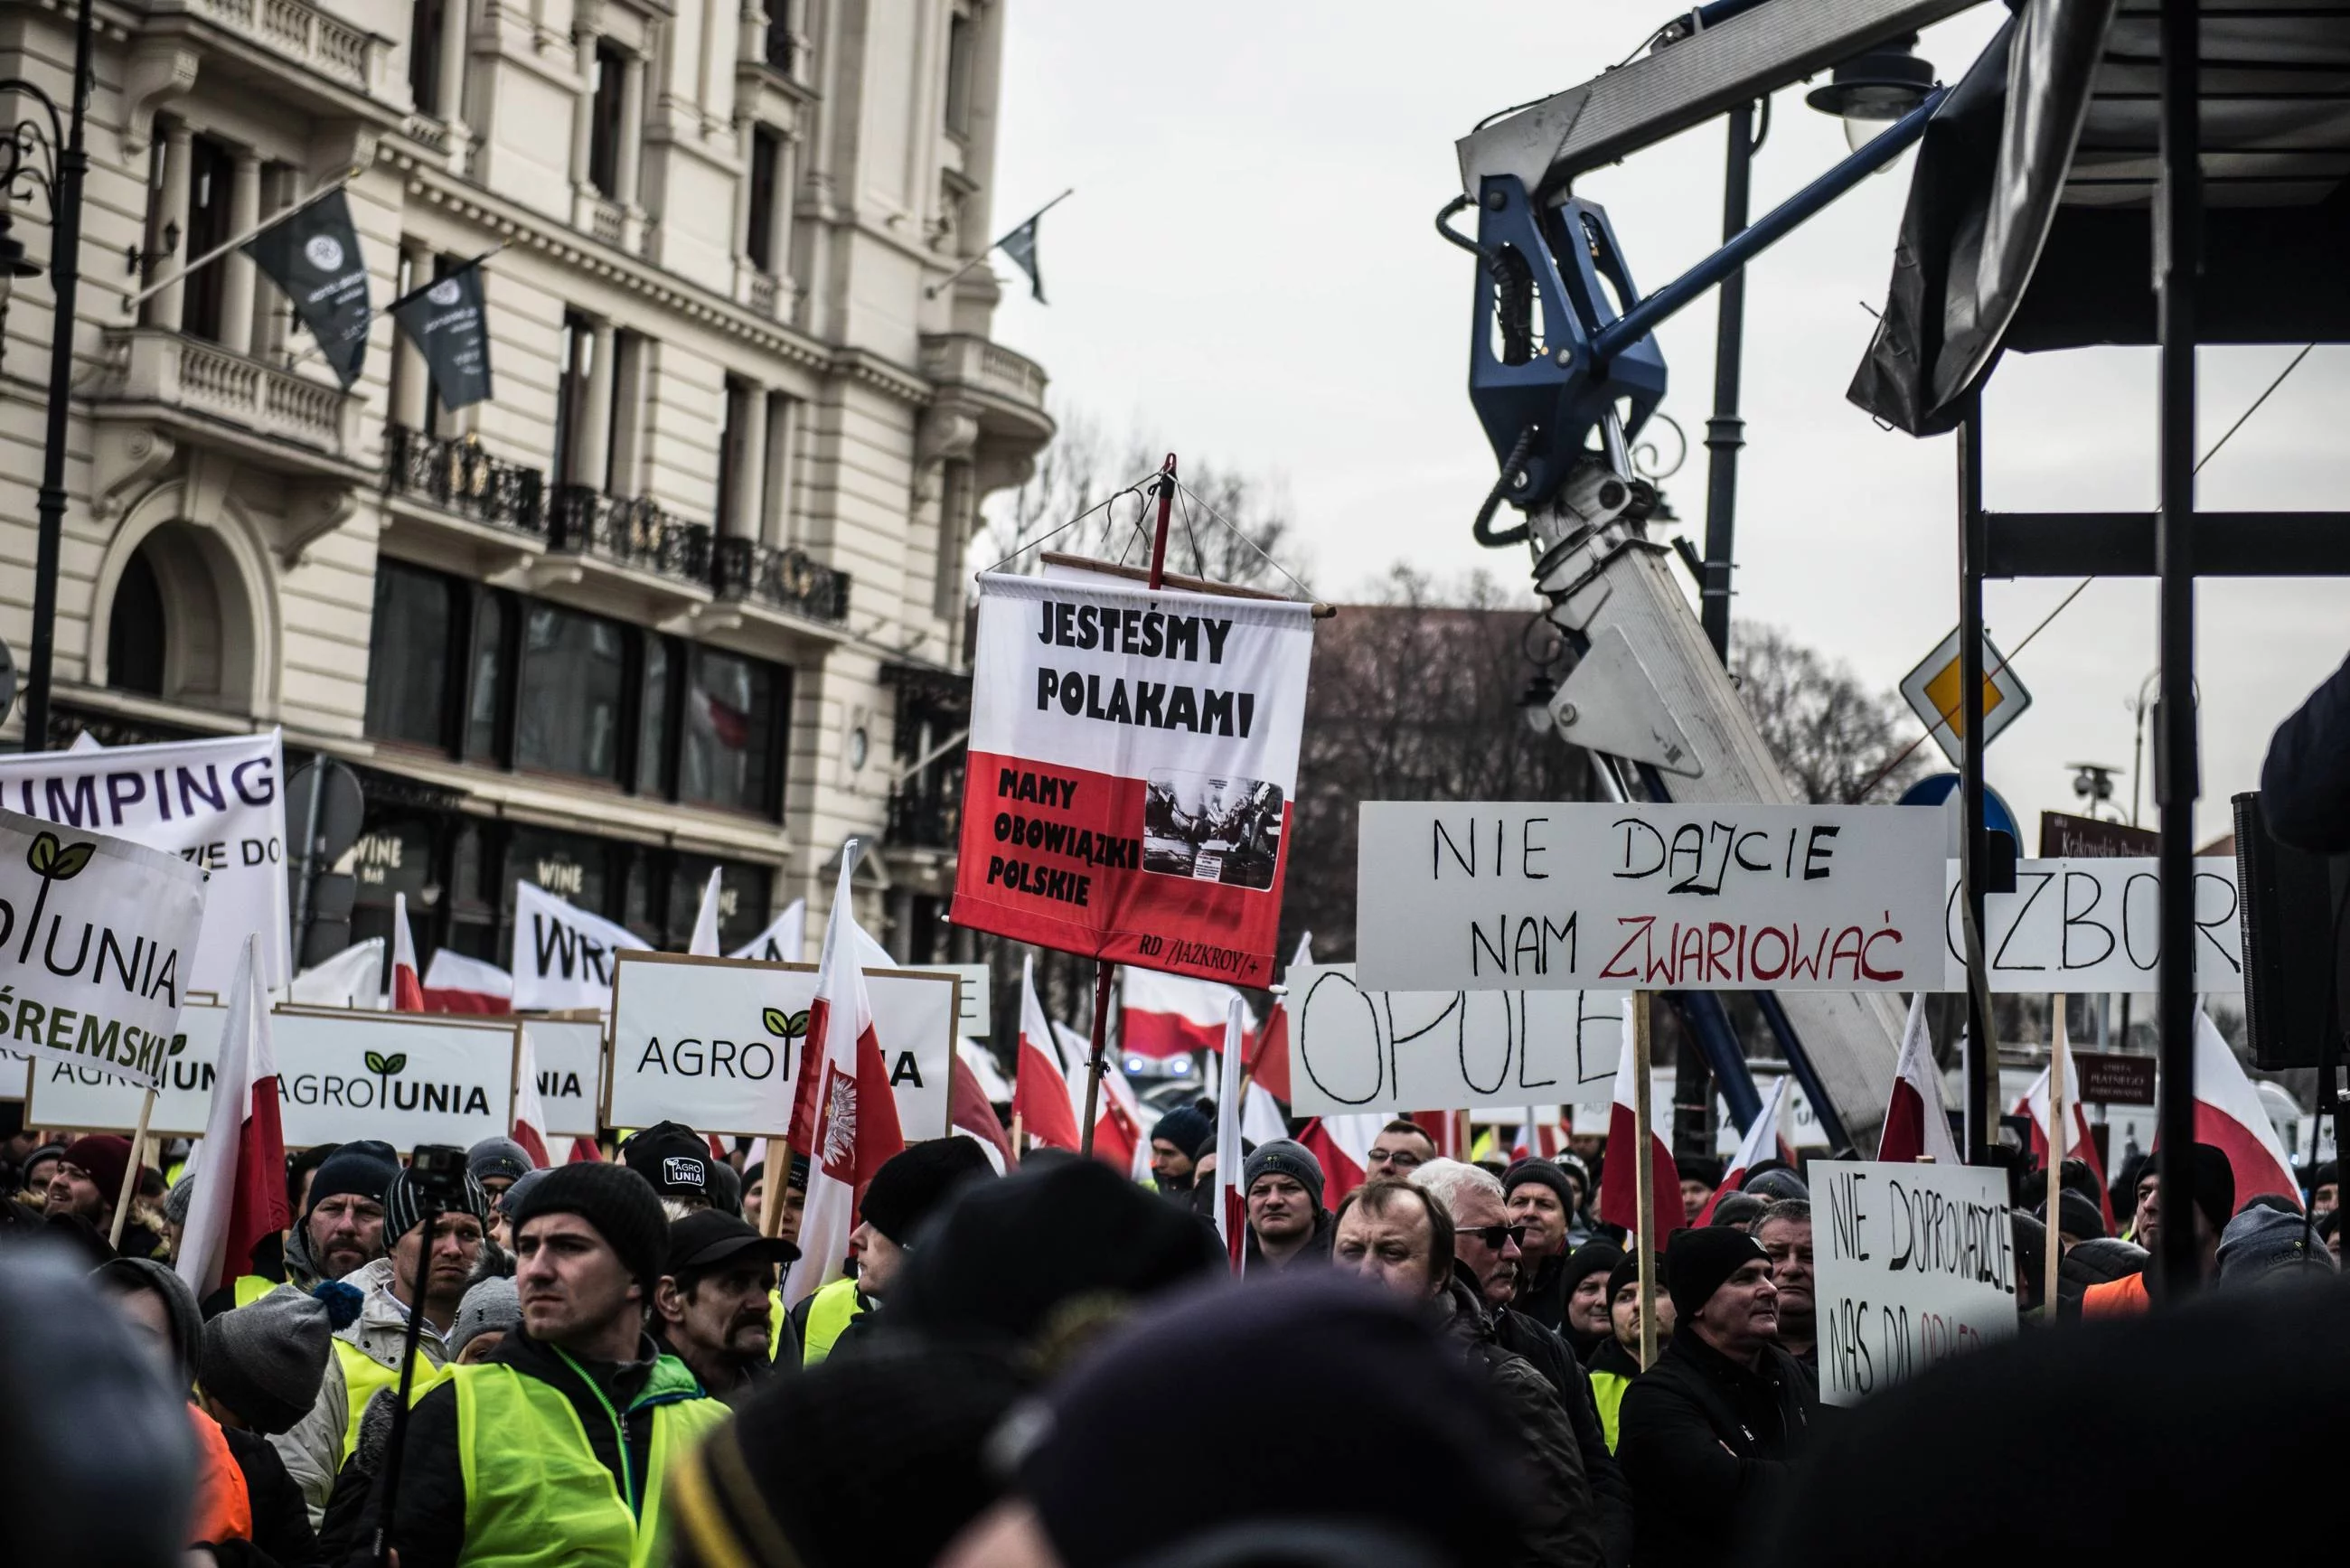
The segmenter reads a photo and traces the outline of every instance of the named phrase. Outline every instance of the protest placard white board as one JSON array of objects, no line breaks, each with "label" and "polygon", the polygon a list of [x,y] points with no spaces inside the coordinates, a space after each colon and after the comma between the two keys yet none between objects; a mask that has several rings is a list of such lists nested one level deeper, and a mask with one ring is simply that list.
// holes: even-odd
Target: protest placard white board
[{"label": "protest placard white board", "polygon": [[1814,1236],[1821,1394],[1829,1405],[1849,1405],[1922,1374],[1934,1364],[2009,1338],[2016,1332],[2018,1268],[2005,1173],[1991,1167],[1836,1162],[1813,1167]]},{"label": "protest placard white board", "polygon": [[43,821],[0,809],[0,1041],[37,1059],[99,1066],[144,1088],[156,1085],[176,1028],[205,907],[205,873],[181,857],[96,832],[53,828]]},{"label": "protest placard white board", "polygon": [[960,981],[957,1033],[960,1038],[985,1040],[993,1036],[992,973],[987,964],[900,965],[905,971],[951,975]]},{"label": "protest placard white board", "polygon": [[282,990],[291,974],[280,734],[273,732],[181,742],[0,755],[0,805],[66,828],[92,830],[172,853],[212,874],[203,924],[182,984],[224,993],[233,982],[247,934],[259,935],[265,985]]},{"label": "protest placard white board", "polygon": [[[633,950],[620,956],[617,970],[604,1125],[636,1128],[673,1118],[704,1134],[777,1137],[787,1132],[806,1020],[815,996],[816,968]],[[901,1133],[910,1141],[947,1136],[950,1063],[957,1034],[957,981],[952,975],[867,969],[864,975],[879,1041],[889,1064]]]},{"label": "protest placard white board", "polygon": [[[209,1003],[183,1005],[165,1062],[148,1128],[151,1136],[201,1137],[205,1131],[226,1008]],[[46,1059],[32,1064],[26,1125],[92,1132],[130,1132],[137,1127],[144,1090],[137,1084],[89,1066]]]},{"label": "protest placard white board", "polygon": [[515,1020],[283,1008],[272,1012],[273,1043],[280,1072],[280,1111],[284,1139],[289,1147],[374,1137],[406,1152],[421,1142],[467,1147],[485,1137],[511,1133],[513,1077],[520,1036]]},{"label": "protest placard white board", "polygon": [[1845,991],[1918,989],[1939,979],[1945,826],[1939,814],[1898,807],[1733,805],[1363,802],[1357,856],[1357,970],[1365,986],[1404,991],[1635,989]]},{"label": "protest placard white board", "polygon": [[581,909],[528,882],[517,882],[511,950],[512,1006],[515,1012],[609,1009],[616,961],[620,951],[643,950],[649,945],[626,928]]},{"label": "protest placard white board", "polygon": [[[2160,877],[2153,858],[2087,857],[2020,861],[2015,893],[1986,896],[1984,943],[1990,989],[1995,993],[2147,993],[2158,990]],[[2195,992],[2240,993],[2244,988],[2239,896],[2234,861],[2224,857],[2199,857],[2194,863]],[[1951,860],[1946,869],[1944,992],[1966,990],[1959,865]]]},{"label": "protest placard white board", "polygon": [[538,1085],[548,1125],[543,1131],[550,1137],[596,1137],[603,1095],[604,1025],[600,1021],[538,1019],[523,1019],[520,1027],[530,1041],[536,1064]]},{"label": "protest placard white board", "polygon": [[1421,992],[1366,991],[1356,984],[1355,965],[1300,965],[1287,975],[1291,1035],[1291,1109],[1295,1116],[1344,1115],[1387,1108],[1444,1110],[1605,1102],[1611,1097],[1621,1043],[1624,992],[1579,991]]}]

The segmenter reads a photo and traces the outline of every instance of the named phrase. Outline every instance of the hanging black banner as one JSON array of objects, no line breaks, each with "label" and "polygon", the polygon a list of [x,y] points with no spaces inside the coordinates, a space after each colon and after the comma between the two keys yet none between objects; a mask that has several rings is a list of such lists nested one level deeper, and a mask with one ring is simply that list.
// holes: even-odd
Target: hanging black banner
[{"label": "hanging black banner", "polygon": [[366,267],[344,192],[340,189],[292,213],[241,247],[286,296],[347,391],[356,381],[364,362],[367,336],[371,319]]},{"label": "hanging black banner", "polygon": [[493,392],[482,271],[478,259],[394,303],[388,311],[424,357],[438,400],[450,411],[490,400]]}]

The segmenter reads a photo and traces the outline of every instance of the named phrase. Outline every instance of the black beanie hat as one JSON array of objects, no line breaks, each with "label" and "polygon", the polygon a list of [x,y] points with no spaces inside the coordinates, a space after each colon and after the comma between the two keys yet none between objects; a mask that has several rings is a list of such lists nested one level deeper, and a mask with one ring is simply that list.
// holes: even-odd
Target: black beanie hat
[{"label": "black beanie hat", "polygon": [[[2074,1189],[2060,1188],[2057,1228],[2060,1233],[2070,1234],[2077,1240],[2104,1239],[2107,1233],[2102,1212],[2095,1202]],[[2045,1224],[2047,1218],[2047,1207],[2043,1201],[2034,1212]]]},{"label": "black beanie hat", "polygon": [[621,1162],[635,1171],[661,1196],[697,1199],[715,1203],[710,1173],[712,1162],[709,1142],[682,1123],[666,1120],[636,1133],[619,1149]]},{"label": "black beanie hat", "polygon": [[[1638,1262],[1636,1254],[1628,1254],[1609,1272],[1607,1299],[1611,1304],[1627,1283],[1637,1282],[1638,1275]],[[1653,1275],[1658,1290],[1669,1297],[1663,1259],[1656,1260]]]},{"label": "black beanie hat", "polygon": [[1690,1322],[1729,1278],[1748,1262],[1768,1262],[1768,1254],[1753,1237],[1742,1230],[1709,1228],[1683,1229],[1673,1233],[1667,1251],[1666,1269],[1669,1292],[1679,1321]]},{"label": "black beanie hat", "polygon": [[1154,1140],[1163,1139],[1172,1144],[1189,1158],[1197,1159],[1204,1144],[1214,1135],[1215,1127],[1211,1116],[1197,1106],[1186,1106],[1166,1112],[1153,1127],[1149,1136]]},{"label": "black beanie hat", "polygon": [[[2223,1231],[2236,1210],[2235,1178],[2232,1167],[2224,1153],[2213,1146],[2199,1142],[2190,1146],[2190,1182],[2193,1202],[2203,1214],[2215,1232]],[[2164,1153],[2158,1149],[2139,1169],[2137,1179],[2141,1183],[2160,1172]]]},{"label": "black beanie hat", "polygon": [[[388,1251],[421,1220],[425,1195],[411,1170],[405,1168],[397,1171],[380,1197],[384,1210],[383,1245]],[[469,1170],[463,1176],[463,1192],[458,1203],[443,1206],[442,1213],[468,1213],[487,1228],[490,1215],[490,1200],[486,1192]]]},{"label": "black beanie hat", "polygon": [[642,1177],[627,1166],[604,1162],[580,1162],[537,1172],[527,1192],[509,1211],[516,1234],[532,1220],[549,1213],[577,1214],[595,1228],[648,1293],[663,1272],[668,1243],[668,1220],[658,1195]]},{"label": "black beanie hat", "polygon": [[1575,1211],[1576,1200],[1571,1181],[1566,1172],[1549,1159],[1529,1156],[1509,1166],[1501,1178],[1505,1198],[1518,1187],[1529,1183],[1537,1183],[1545,1186],[1556,1195],[1563,1209],[1571,1216]]},{"label": "black beanie hat", "polygon": [[1567,1257],[1565,1266],[1564,1292],[1570,1297],[1583,1280],[1593,1274],[1608,1272],[1627,1255],[1623,1248],[1607,1240],[1593,1240],[1577,1248]]},{"label": "black beanie hat", "polygon": [[389,1144],[374,1140],[362,1140],[344,1144],[317,1166],[312,1177],[308,1202],[303,1212],[304,1219],[327,1198],[352,1194],[381,1204],[391,1179],[400,1168],[396,1151]]},{"label": "black beanie hat", "polygon": [[961,1183],[993,1175],[993,1168],[976,1140],[958,1136],[911,1143],[882,1165],[868,1185],[860,1206],[864,1220],[890,1241],[903,1246],[911,1241],[918,1227]]}]

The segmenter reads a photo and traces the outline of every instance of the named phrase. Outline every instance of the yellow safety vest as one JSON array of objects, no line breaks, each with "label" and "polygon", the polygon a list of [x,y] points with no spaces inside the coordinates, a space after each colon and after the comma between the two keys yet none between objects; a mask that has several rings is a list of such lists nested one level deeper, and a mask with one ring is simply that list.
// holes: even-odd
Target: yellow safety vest
[{"label": "yellow safety vest", "polygon": [[853,1279],[845,1277],[820,1289],[813,1295],[806,1323],[806,1340],[803,1355],[803,1366],[813,1366],[826,1359],[837,1340],[853,1320],[865,1311]]},{"label": "yellow safety vest", "polygon": [[770,1292],[769,1330],[770,1334],[770,1362],[778,1358],[781,1345],[784,1342],[788,1314],[782,1301],[780,1286]]},{"label": "yellow safety vest", "polygon": [[[357,1345],[338,1336],[330,1341],[342,1367],[346,1388],[348,1417],[338,1463],[348,1461],[356,1449],[361,1420],[367,1406],[379,1388],[397,1388],[400,1374],[397,1366],[386,1367]],[[420,1341],[418,1362],[411,1379],[411,1406],[447,1376],[447,1368],[431,1363]]]},{"label": "yellow safety vest", "polygon": [[233,1283],[234,1307],[242,1307],[260,1299],[276,1289],[281,1282],[262,1275],[250,1274],[237,1277]]},{"label": "yellow safety vest", "polygon": [[1620,1411],[1623,1400],[1633,1378],[1619,1373],[1595,1370],[1588,1374],[1592,1395],[1599,1415],[1607,1449],[1613,1455],[1618,1445]]},{"label": "yellow safety vest", "polygon": [[[659,1358],[646,1389],[630,1409],[655,1406],[647,1475],[628,1477],[630,1497],[596,1456],[576,1407],[561,1390],[502,1363],[483,1363],[453,1366],[460,1459],[465,1491],[465,1540],[458,1563],[509,1568],[644,1568],[669,1561],[662,1509],[663,1480],[679,1456],[729,1417],[725,1405],[707,1396],[681,1362],[665,1354]],[[629,1467],[627,1435],[619,1415],[611,1413],[625,1471]]]}]

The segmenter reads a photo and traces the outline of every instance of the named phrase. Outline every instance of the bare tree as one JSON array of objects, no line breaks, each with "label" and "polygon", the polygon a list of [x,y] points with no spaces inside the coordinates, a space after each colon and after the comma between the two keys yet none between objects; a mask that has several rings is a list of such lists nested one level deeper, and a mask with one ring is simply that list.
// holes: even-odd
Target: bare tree
[{"label": "bare tree", "polygon": [[1846,666],[1833,662],[1776,627],[1742,627],[1731,662],[1742,696],[1795,792],[1806,801],[1824,804],[1889,802],[1929,769],[1923,746],[1910,748],[1919,727],[1898,694],[1870,692]]}]

